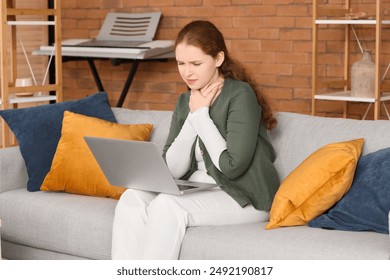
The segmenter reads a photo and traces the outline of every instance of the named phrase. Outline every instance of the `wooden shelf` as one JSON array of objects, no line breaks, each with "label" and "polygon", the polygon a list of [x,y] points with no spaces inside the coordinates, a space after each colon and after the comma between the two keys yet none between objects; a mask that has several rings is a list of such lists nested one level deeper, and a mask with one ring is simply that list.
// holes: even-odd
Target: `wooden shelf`
[{"label": "wooden shelf", "polygon": [[56,22],[51,21],[7,21],[7,25],[15,26],[20,25],[38,26],[39,25],[48,25],[46,26],[53,25],[54,27],[55,23]]},{"label": "wooden shelf", "polygon": [[[62,102],[62,70],[61,35],[61,4],[60,0],[53,0],[53,8],[31,9],[15,8],[15,0],[2,0],[0,7],[0,40],[2,47],[0,51],[1,93],[0,103],[1,109],[13,109],[18,107],[17,104],[28,103],[32,103],[53,101],[58,102]],[[19,87],[14,87],[18,74],[17,67],[19,63],[17,59],[17,33],[19,29],[16,27],[21,25],[34,26],[52,26],[54,37],[54,45],[53,55],[55,56],[53,60],[56,74],[54,83],[48,84],[42,84],[33,86]],[[2,119],[2,147],[12,146],[16,142],[10,130]],[[17,93],[34,92],[34,96],[17,96]],[[31,16],[37,16],[38,20],[30,20]],[[32,70],[29,60],[26,54],[27,63]],[[23,16],[28,16],[27,20],[23,20]],[[22,46],[24,53],[25,51],[23,44]],[[45,94],[39,96],[40,92]],[[55,95],[48,95],[49,92]],[[48,20],[48,16],[53,17]],[[31,75],[35,76],[31,70]]]},{"label": "wooden shelf", "polygon": [[[319,0],[313,0],[312,45],[312,115],[316,115],[317,109],[317,101],[321,100],[338,101],[345,102],[342,116],[347,117],[348,111],[348,102],[362,102],[369,103],[369,106],[374,105],[374,119],[377,120],[380,116],[381,103],[390,100],[390,93],[385,91],[384,84],[382,80],[381,71],[383,62],[382,57],[382,29],[390,24],[390,20],[383,18],[383,0],[377,0],[371,3],[371,8],[375,8],[375,15],[367,19],[345,19],[350,12],[353,4],[359,4],[363,1],[355,0],[346,0],[335,6],[328,4],[324,4]],[[351,80],[351,69],[352,65],[350,53],[352,49],[352,44],[350,38],[357,37],[354,27],[354,25],[368,25],[375,39],[373,48],[375,67],[375,89],[373,97],[359,97],[351,96],[350,88]],[[320,25],[339,25],[336,27],[342,29],[345,37],[339,41],[343,43],[343,48],[340,47],[340,53],[343,53],[342,70],[339,80],[329,79],[326,77],[319,78],[319,39],[321,30]],[[339,88],[338,92],[319,94],[319,92],[328,91],[332,88]],[[365,117],[368,111],[362,115]],[[360,49],[361,44],[358,41]],[[326,65],[325,61],[322,65]],[[386,91],[390,90],[386,87]]]},{"label": "wooden shelf", "polygon": [[[54,95],[46,95],[48,94],[43,95],[39,95],[36,93],[32,96],[20,97],[16,96],[13,94],[9,96],[9,104],[16,104],[29,103],[38,102],[53,101],[57,101],[57,97]],[[2,100],[0,100],[0,105],[2,105]]]},{"label": "wooden shelf", "polygon": [[[356,24],[357,25],[365,25],[363,24],[370,25],[374,25],[378,22],[375,20],[363,20],[365,19],[359,20],[346,20],[342,19],[334,20],[325,19],[323,20],[315,20],[315,23],[319,25],[331,24],[350,25]],[[381,24],[386,25],[390,24],[390,20],[382,20]]]},{"label": "wooden shelf", "polygon": [[[341,91],[339,92],[330,93],[322,94],[317,94],[313,97],[317,100],[341,101],[358,102],[374,103],[376,102],[375,97],[359,97],[353,96],[351,95],[351,91]],[[382,95],[380,98],[381,102],[390,100],[390,92],[384,92],[386,93],[382,93]]]}]

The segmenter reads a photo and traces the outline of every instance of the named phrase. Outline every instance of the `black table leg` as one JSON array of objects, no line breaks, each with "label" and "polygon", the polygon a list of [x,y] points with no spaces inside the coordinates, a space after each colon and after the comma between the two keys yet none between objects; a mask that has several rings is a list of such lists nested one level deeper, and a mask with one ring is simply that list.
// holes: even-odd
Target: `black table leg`
[{"label": "black table leg", "polygon": [[89,57],[87,60],[91,71],[96,84],[99,91],[101,92],[105,91],[102,83],[100,77],[96,68],[96,66],[93,59],[89,59]]},{"label": "black table leg", "polygon": [[131,68],[125,84],[122,91],[119,99],[117,103],[116,107],[122,107],[123,104],[135,75],[138,68],[139,62],[139,60],[135,60],[132,62],[132,66]]}]

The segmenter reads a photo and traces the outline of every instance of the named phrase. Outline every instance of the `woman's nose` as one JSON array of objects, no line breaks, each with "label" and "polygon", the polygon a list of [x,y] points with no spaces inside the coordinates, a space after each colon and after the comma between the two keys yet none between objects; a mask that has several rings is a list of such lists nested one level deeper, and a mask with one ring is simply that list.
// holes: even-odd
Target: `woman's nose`
[{"label": "woman's nose", "polygon": [[190,77],[193,73],[192,68],[190,66],[186,66],[184,72],[184,73],[186,77]]}]

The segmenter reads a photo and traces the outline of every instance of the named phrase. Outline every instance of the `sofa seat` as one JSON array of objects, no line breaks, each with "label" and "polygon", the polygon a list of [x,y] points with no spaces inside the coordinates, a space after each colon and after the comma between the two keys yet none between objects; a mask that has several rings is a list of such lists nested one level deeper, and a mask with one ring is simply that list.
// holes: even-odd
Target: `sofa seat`
[{"label": "sofa seat", "polygon": [[236,226],[224,226],[192,227],[188,228],[183,242],[180,259],[230,259],[235,260],[244,259],[291,260],[343,260],[359,259],[370,260],[389,259],[389,235],[370,232],[356,232],[333,230],[327,230],[305,226],[279,228],[271,230],[265,230],[266,223],[253,223]]},{"label": "sofa seat", "polygon": [[1,193],[0,202],[0,211],[2,218],[6,223],[4,230],[2,232],[2,239],[6,242],[13,243],[42,250],[64,253],[71,256],[76,256],[89,259],[110,259],[111,242],[112,232],[113,214],[117,201],[112,199],[75,195],[66,193],[44,192],[29,192],[24,188]]}]

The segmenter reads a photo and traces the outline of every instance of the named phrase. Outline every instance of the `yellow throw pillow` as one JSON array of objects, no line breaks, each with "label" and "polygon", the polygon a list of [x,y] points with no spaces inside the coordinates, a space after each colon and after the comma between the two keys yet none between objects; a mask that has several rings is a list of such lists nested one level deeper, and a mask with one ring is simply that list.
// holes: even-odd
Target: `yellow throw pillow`
[{"label": "yellow throw pillow", "polygon": [[126,189],[122,187],[110,185],[99,166],[84,139],[84,136],[103,137],[130,140],[136,140],[145,141],[149,140],[153,126],[152,124],[120,124],[111,122],[96,118],[65,111],[63,120],[61,137],[54,156],[50,170],[46,176],[40,189],[43,191],[62,191],[70,193],[119,199],[121,195]]},{"label": "yellow throw pillow", "polygon": [[303,225],[323,213],[335,204],[349,189],[352,183],[356,167],[363,147],[364,139],[356,139],[351,141],[329,144],[324,146],[316,151],[308,157],[295,169],[290,173],[282,183],[275,196],[270,212],[270,222],[266,225],[266,229],[272,229],[284,226],[294,226]]}]

